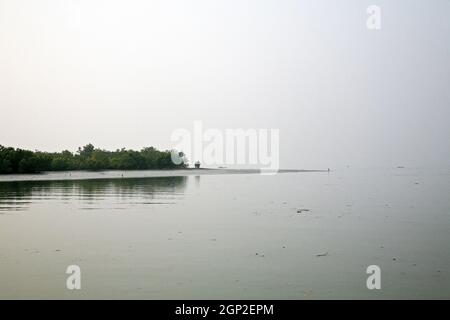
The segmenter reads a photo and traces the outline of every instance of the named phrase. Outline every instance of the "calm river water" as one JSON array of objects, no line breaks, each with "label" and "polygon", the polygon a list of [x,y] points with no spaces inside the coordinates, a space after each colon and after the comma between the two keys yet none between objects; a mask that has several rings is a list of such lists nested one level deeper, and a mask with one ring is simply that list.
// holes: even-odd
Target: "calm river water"
[{"label": "calm river water", "polygon": [[[261,175],[243,171],[239,174],[203,171],[126,172],[100,173],[54,173],[49,176],[2,176],[0,180],[0,298],[57,298],[66,299],[89,298],[186,299],[265,299],[366,298],[371,299],[450,298],[450,170],[413,168],[357,169],[344,168],[331,172],[288,172],[275,175]],[[77,264],[81,269],[81,290],[67,290],[66,285],[66,267]],[[377,264],[381,270],[381,290],[368,290],[366,286],[366,267]],[[33,181],[10,181],[18,178]]]}]

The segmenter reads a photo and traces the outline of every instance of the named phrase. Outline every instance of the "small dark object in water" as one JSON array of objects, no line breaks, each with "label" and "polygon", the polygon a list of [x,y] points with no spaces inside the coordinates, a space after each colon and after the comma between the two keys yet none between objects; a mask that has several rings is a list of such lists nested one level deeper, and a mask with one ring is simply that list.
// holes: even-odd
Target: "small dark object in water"
[{"label": "small dark object in water", "polygon": [[328,256],[328,252],[321,254],[317,254],[316,257],[323,257]]},{"label": "small dark object in water", "polygon": [[307,209],[299,209],[298,208],[297,213],[309,212],[311,210]]}]

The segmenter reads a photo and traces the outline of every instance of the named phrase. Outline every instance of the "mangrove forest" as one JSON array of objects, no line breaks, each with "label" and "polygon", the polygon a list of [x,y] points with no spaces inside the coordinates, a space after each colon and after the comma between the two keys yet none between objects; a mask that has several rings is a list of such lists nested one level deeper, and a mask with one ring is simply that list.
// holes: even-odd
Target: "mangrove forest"
[{"label": "mangrove forest", "polygon": [[0,144],[0,174],[27,173],[36,173],[46,171],[98,170],[140,170],[185,168],[188,165],[184,163],[178,165],[172,162],[171,151],[160,151],[152,147],[148,147],[138,151],[122,148],[115,151],[109,151],[97,148],[91,144],[87,144],[74,153],[67,150],[60,152],[47,152],[24,150],[19,148],[5,147]]}]

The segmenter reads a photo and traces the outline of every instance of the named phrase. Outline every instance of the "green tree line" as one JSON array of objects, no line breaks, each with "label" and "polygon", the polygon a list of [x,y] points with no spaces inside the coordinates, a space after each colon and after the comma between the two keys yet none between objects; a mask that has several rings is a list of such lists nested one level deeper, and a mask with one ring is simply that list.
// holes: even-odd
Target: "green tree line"
[{"label": "green tree line", "polygon": [[136,170],[185,168],[188,164],[183,164],[177,165],[172,162],[171,155],[171,151],[160,151],[152,147],[143,148],[142,150],[136,151],[123,148],[115,151],[109,151],[97,148],[91,144],[87,144],[74,153],[67,150],[53,153],[47,152],[25,150],[17,148],[7,147],[0,145],[0,174],[23,173],[35,173],[45,171],[87,170]]}]

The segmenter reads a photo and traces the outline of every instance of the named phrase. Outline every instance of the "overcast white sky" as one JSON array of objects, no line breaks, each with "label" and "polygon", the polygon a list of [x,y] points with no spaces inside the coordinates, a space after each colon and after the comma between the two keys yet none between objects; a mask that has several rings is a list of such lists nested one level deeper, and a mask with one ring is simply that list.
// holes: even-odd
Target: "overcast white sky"
[{"label": "overcast white sky", "polygon": [[[281,166],[285,168],[323,168],[347,165],[358,166],[399,165],[414,166],[449,165],[450,155],[450,0],[349,1],[297,0],[130,0],[72,0],[0,0],[0,145],[53,151],[76,148],[89,142],[107,149],[153,146],[164,149],[171,147],[170,134],[177,128],[191,129],[194,120],[202,120],[206,128],[280,128]],[[372,4],[380,5],[382,12],[381,31],[371,31],[366,28],[366,8]]]}]

